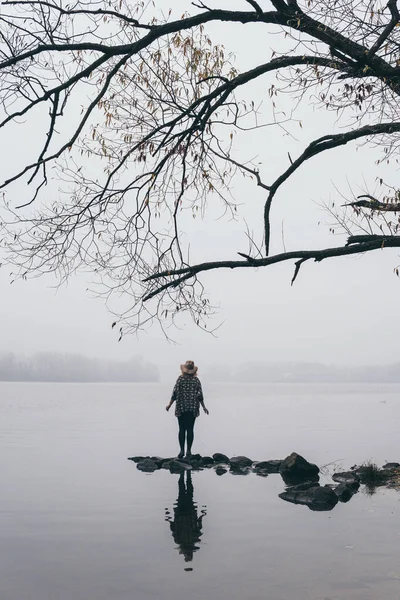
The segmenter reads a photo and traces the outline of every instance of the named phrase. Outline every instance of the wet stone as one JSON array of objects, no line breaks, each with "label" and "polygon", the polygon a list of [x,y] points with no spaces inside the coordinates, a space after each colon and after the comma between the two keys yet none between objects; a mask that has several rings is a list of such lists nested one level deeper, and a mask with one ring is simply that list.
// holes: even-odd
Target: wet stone
[{"label": "wet stone", "polygon": [[211,467],[214,463],[214,461],[212,457],[208,456],[203,456],[205,457],[202,457],[201,461],[204,467]]},{"label": "wet stone", "polygon": [[337,487],[333,488],[334,493],[336,494],[341,502],[348,502],[352,497],[358,490],[360,485],[357,481],[352,483],[340,483]]},{"label": "wet stone", "polygon": [[130,460],[136,463],[142,462],[144,460],[150,458],[147,456],[148,457],[142,456],[136,456],[134,457],[129,457],[128,460]]},{"label": "wet stone", "polygon": [[265,460],[267,461],[262,461],[254,463],[253,467],[255,471],[260,470],[265,471],[269,473],[278,473],[283,460]]},{"label": "wet stone", "polygon": [[332,475],[332,479],[336,482],[341,483],[349,483],[347,484],[359,483],[359,478],[357,474],[353,471],[349,471],[345,472],[337,472]]},{"label": "wet stone", "polygon": [[229,462],[229,457],[224,454],[220,453],[215,453],[212,457],[215,463],[221,463],[228,464]]},{"label": "wet stone", "polygon": [[249,467],[253,464],[252,460],[245,456],[236,456],[231,458],[230,457],[229,461],[232,470],[239,469],[241,469],[245,467]]},{"label": "wet stone", "polygon": [[297,482],[313,480],[318,480],[319,469],[317,465],[310,463],[300,455],[294,452],[282,461],[279,471],[285,482],[291,482],[289,481]]},{"label": "wet stone", "polygon": [[156,462],[155,462],[149,458],[147,458],[137,463],[137,469],[141,471],[151,473],[159,469],[159,467]]},{"label": "wet stone", "polygon": [[181,473],[185,471],[190,470],[192,469],[191,465],[186,462],[182,459],[176,459],[178,460],[174,460],[169,463],[169,469],[171,473]]}]

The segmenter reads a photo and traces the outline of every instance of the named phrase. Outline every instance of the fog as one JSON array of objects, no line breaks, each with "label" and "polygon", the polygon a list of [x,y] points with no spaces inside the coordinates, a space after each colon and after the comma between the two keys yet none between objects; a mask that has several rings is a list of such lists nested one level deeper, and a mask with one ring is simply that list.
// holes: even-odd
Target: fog
[{"label": "fog", "polygon": [[[215,333],[202,332],[188,318],[183,318],[176,329],[168,330],[169,341],[156,326],[118,341],[118,336],[111,326],[113,319],[102,300],[91,297],[87,290],[92,278],[90,274],[82,272],[75,275],[66,286],[57,289],[57,282],[51,275],[26,281],[17,280],[10,285],[12,269],[4,264],[0,272],[2,320],[0,352],[29,355],[42,352],[79,355],[108,361],[125,362],[132,356],[141,356],[145,362],[154,365],[162,380],[170,381],[178,374],[180,363],[192,358],[198,365],[200,374],[215,379],[215,371],[222,364],[229,377],[243,364],[274,365],[315,363],[348,367],[392,364],[400,360],[397,317],[400,294],[400,283],[393,270],[400,262],[397,250],[385,250],[362,256],[328,260],[318,264],[305,263],[293,288],[290,284],[294,265],[287,264],[256,270],[249,269],[208,273],[201,277],[217,312],[208,325]],[[341,199],[337,190],[348,193],[350,187],[359,192],[358,186],[375,185],[376,178],[383,175],[394,184],[399,176],[394,167],[374,165],[380,151],[364,147],[354,153],[355,145],[323,154],[304,165],[282,189],[272,214],[275,236],[272,241],[273,251],[320,248],[342,244],[344,239],[329,233],[329,216],[320,208],[320,203]],[[255,189],[253,198],[239,182],[233,191],[240,204],[237,220],[219,219],[221,208],[211,205],[204,218],[185,222],[185,240],[190,242],[192,260],[237,259],[237,251],[248,252],[248,244],[245,234],[245,223],[261,237],[263,193]],[[340,131],[334,115],[315,110],[310,106],[301,108],[302,129],[296,123],[291,126],[293,137],[283,136],[280,130],[269,128],[261,130],[244,139],[241,149],[243,156],[259,155],[264,178],[270,181],[288,166],[288,152],[294,157],[300,154],[307,143],[317,136]],[[257,29],[231,25],[223,40],[229,50],[237,52],[239,70],[253,64],[254,49],[266,40],[257,38]],[[27,139],[25,126],[20,125],[9,140],[9,151],[2,164],[2,172],[7,174],[17,156],[23,159],[41,126],[37,122]],[[259,99],[265,99],[270,80],[265,77],[246,91]],[[191,2],[176,2],[177,10],[191,10]],[[290,109],[290,97],[282,101],[282,109]],[[267,41],[268,49],[275,44],[275,38]],[[215,38],[217,28],[210,29]]]}]

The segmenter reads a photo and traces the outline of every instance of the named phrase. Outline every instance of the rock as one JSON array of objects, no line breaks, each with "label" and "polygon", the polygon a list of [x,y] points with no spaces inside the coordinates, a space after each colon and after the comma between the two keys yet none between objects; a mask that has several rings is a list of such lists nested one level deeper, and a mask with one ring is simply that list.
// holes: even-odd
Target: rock
[{"label": "rock", "polygon": [[296,453],[293,453],[284,459],[281,464],[279,470],[280,473],[285,482],[293,482],[294,483],[304,481],[318,480],[319,469],[317,465],[310,463],[301,456]]},{"label": "rock", "polygon": [[213,459],[215,463],[221,463],[228,464],[229,462],[229,457],[224,454],[220,453],[217,453],[213,454]]},{"label": "rock", "polygon": [[134,457],[129,457],[128,460],[130,460],[136,463],[142,462],[144,460],[150,458],[147,456],[148,457],[140,456],[136,456]]},{"label": "rock", "polygon": [[157,456],[152,456],[154,457],[150,457],[150,461],[151,460],[156,463],[159,468],[161,468],[162,465],[166,460],[170,460]]},{"label": "rock", "polygon": [[218,466],[217,466],[215,470],[216,474],[220,476],[226,474],[228,472],[226,468],[225,468],[220,465]]},{"label": "rock", "polygon": [[332,478],[335,482],[351,484],[358,483],[360,482],[358,475],[353,471],[349,471],[345,472],[337,472],[332,475]]},{"label": "rock", "polygon": [[230,471],[232,475],[248,475],[250,472],[251,474],[251,467],[249,466],[242,466],[244,467],[238,466],[232,466],[231,464]]},{"label": "rock", "polygon": [[171,473],[181,473],[185,471],[190,470],[192,469],[191,465],[182,459],[175,459],[169,463],[169,469]]},{"label": "rock", "polygon": [[236,456],[229,459],[229,462],[232,470],[239,469],[246,467],[250,467],[252,465],[253,461],[247,457],[245,456]]},{"label": "rock", "polygon": [[166,460],[162,463],[161,468],[162,469],[169,469],[170,467],[171,461],[172,463],[174,459],[168,459],[170,460]]},{"label": "rock", "polygon": [[385,469],[396,469],[400,467],[400,463],[394,462],[391,462],[384,464],[382,468]]},{"label": "rock", "polygon": [[190,465],[193,471],[194,470],[199,471],[204,469],[204,467],[201,461],[191,461]]},{"label": "rock", "polygon": [[201,462],[204,467],[211,467],[214,463],[214,461],[212,457],[208,456],[204,456],[203,458],[202,456]]},{"label": "rock", "polygon": [[255,471],[260,470],[270,473],[279,473],[279,470],[281,465],[283,461],[281,460],[266,460],[268,461],[263,461],[257,462],[253,464],[253,467]]},{"label": "rock", "polygon": [[300,504],[308,506],[312,511],[329,511],[333,509],[338,502],[338,497],[332,489],[328,486],[324,486],[316,485],[311,483],[311,487],[305,490],[298,490],[296,486],[289,488],[284,492],[278,495],[280,498],[286,501],[296,504]]},{"label": "rock", "polygon": [[155,462],[149,458],[145,458],[145,459],[137,463],[137,469],[141,471],[150,473],[155,471],[159,469],[159,467],[156,462]]},{"label": "rock", "polygon": [[348,502],[352,497],[358,490],[360,485],[357,481],[352,483],[341,483],[337,486],[333,488],[334,493],[338,496],[338,499],[342,502]]}]

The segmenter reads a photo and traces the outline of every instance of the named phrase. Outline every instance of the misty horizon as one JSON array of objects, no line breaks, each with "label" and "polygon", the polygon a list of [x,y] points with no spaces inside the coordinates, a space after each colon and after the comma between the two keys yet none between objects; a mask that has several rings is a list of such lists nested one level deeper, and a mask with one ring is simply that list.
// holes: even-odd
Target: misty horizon
[{"label": "misty horizon", "polygon": [[[110,360],[86,356],[75,353],[57,353],[48,351],[26,355],[10,353],[0,354],[0,381],[11,382],[18,382],[91,383],[124,382],[128,383],[151,382],[155,383],[173,380],[179,373],[172,372],[166,377],[161,377],[159,368],[142,356],[136,356],[124,361]],[[203,365],[198,377],[205,383],[227,383],[232,382],[253,383],[400,383],[400,362],[395,362],[384,365],[367,365],[353,366],[309,361],[265,362],[250,361],[233,364],[223,364]]]}]

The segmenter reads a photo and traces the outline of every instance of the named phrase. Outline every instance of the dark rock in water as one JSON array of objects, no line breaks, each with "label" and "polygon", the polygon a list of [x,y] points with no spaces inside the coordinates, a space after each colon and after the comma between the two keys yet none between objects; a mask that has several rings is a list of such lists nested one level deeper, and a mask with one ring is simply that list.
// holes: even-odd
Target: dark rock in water
[{"label": "dark rock in water", "polygon": [[259,470],[253,470],[253,471],[257,476],[262,477],[266,477],[271,474],[269,473],[271,472],[261,469],[257,469]]},{"label": "dark rock in water", "polygon": [[228,464],[229,462],[229,457],[224,454],[220,453],[217,453],[213,454],[213,459],[215,463],[221,463]]},{"label": "dark rock in water", "polygon": [[228,472],[226,468],[221,466],[217,466],[215,470],[216,474],[220,476],[226,474]]},{"label": "dark rock in water", "polygon": [[352,483],[341,483],[333,489],[334,492],[338,497],[341,502],[348,502],[352,497],[358,490],[360,485],[357,481]]},{"label": "dark rock in water", "polygon": [[147,456],[148,457],[140,456],[136,456],[134,457],[129,457],[128,460],[130,460],[136,463],[138,463],[144,460],[150,458]]},{"label": "dark rock in water", "polygon": [[194,470],[199,471],[204,469],[204,467],[201,461],[192,461],[191,460],[190,465],[193,471]]},{"label": "dark rock in water", "polygon": [[198,462],[202,460],[202,456],[199,454],[194,454],[189,457],[186,457],[186,461],[187,459],[190,463],[194,462]]},{"label": "dark rock in water", "polygon": [[253,467],[256,470],[260,470],[258,469],[271,473],[279,473],[279,470],[281,465],[283,461],[281,460],[268,460],[266,461],[261,461],[254,464]]},{"label": "dark rock in water", "polygon": [[317,465],[310,463],[300,455],[293,453],[284,459],[280,465],[279,472],[286,483],[295,483],[305,481],[317,481],[319,478],[319,469]]},{"label": "dark rock in water", "polygon": [[232,475],[248,475],[250,472],[251,474],[251,467],[249,466],[242,466],[244,467],[238,466],[232,466],[231,464],[230,471]]},{"label": "dark rock in water", "polygon": [[400,463],[394,462],[391,462],[384,464],[382,468],[385,469],[396,469],[400,467]]},{"label": "dark rock in water", "polygon": [[169,463],[169,469],[171,473],[179,473],[179,474],[185,471],[190,470],[192,469],[191,465],[186,462],[182,459],[175,459]]},{"label": "dark rock in water", "polygon": [[149,459],[156,463],[158,467],[161,467],[162,465],[167,459],[161,457],[155,456],[153,456]]},{"label": "dark rock in water", "polygon": [[252,460],[245,456],[236,456],[231,458],[230,457],[229,461],[232,470],[239,469],[251,466],[253,462]]},{"label": "dark rock in water", "polygon": [[293,488],[289,488],[284,492],[278,495],[280,498],[286,501],[296,504],[300,504],[308,506],[312,511],[329,511],[333,509],[338,502],[338,497],[332,489],[328,486],[312,485],[313,486],[305,490],[296,490],[297,485]]},{"label": "dark rock in water", "polygon": [[163,462],[161,466],[161,469],[169,469],[170,467],[171,462],[172,462],[176,459],[168,459]]},{"label": "dark rock in water", "polygon": [[149,458],[145,458],[145,459],[137,463],[137,469],[141,471],[150,473],[155,471],[159,469],[159,467],[156,462],[155,462]]},{"label": "dark rock in water", "polygon": [[201,460],[203,466],[205,467],[209,467],[213,465],[214,463],[214,461],[212,457],[208,456],[203,456]]},{"label": "dark rock in water", "polygon": [[358,475],[353,471],[349,471],[345,472],[337,472],[332,475],[332,478],[335,482],[351,484],[358,483],[360,482]]}]

